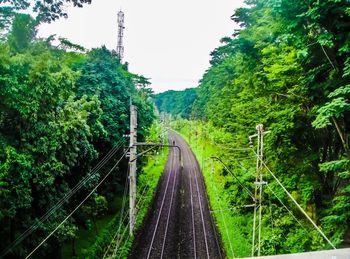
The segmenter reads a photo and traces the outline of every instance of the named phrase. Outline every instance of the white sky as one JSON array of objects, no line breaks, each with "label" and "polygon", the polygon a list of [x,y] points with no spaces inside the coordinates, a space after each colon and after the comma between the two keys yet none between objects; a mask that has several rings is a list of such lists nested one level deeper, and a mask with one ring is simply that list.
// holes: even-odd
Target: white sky
[{"label": "white sky", "polygon": [[82,8],[68,8],[68,19],[61,19],[50,24],[41,25],[38,36],[43,37],[55,34],[66,38],[74,43],[79,44],[87,48],[99,47],[105,45],[110,49],[115,49],[117,42],[117,13],[121,8],[125,14],[124,49],[124,61],[129,62],[129,70],[134,73],[140,74],[151,79],[152,87],[155,92],[160,92],[171,89],[179,90],[191,87],[196,87],[204,72],[209,66],[210,52],[220,45],[219,41],[222,37],[231,35],[237,27],[230,18],[236,8],[243,6],[243,0],[114,0],[92,0],[92,5],[86,5]]}]

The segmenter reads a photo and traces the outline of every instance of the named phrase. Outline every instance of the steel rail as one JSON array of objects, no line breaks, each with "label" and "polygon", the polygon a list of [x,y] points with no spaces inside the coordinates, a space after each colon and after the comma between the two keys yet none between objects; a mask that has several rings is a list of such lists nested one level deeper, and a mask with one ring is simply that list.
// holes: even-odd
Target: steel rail
[{"label": "steel rail", "polygon": [[[170,165],[170,169],[165,189],[163,196],[161,205],[158,215],[155,227],[153,233],[151,241],[151,243],[148,250],[147,259],[149,259],[152,251],[152,247],[154,242],[155,236],[158,229],[159,224],[161,215],[162,215],[163,208],[166,196],[167,196],[170,179],[172,175],[172,168],[174,161],[175,156],[171,156]],[[140,144],[139,142],[138,144]]]},{"label": "steel rail", "polygon": [[196,253],[196,233],[195,229],[194,214],[193,196],[192,179],[192,175],[190,173],[190,189],[191,205],[192,222],[193,236],[193,241],[194,253],[194,257],[195,259],[197,258]]},{"label": "steel rail", "polygon": [[[194,164],[193,157],[191,157],[191,154],[188,147],[185,150],[186,156],[189,160],[188,171],[189,169],[190,183],[190,188],[192,204],[192,222],[193,234],[194,254],[196,259],[197,257],[197,251],[195,229],[194,219],[193,200],[193,194],[192,181],[195,181],[194,185],[197,191],[197,196],[198,200],[202,226],[205,243],[207,258],[210,258],[209,254],[208,241],[207,243],[206,230],[204,221],[203,210],[200,196],[199,186],[197,178],[196,170],[194,170],[193,165]],[[187,145],[186,142],[185,145]]]},{"label": "steel rail", "polygon": [[[221,249],[220,242],[219,242],[217,233],[215,224],[214,223],[212,216],[210,215],[210,220],[212,228],[214,232],[216,245],[217,245],[218,251],[220,255],[220,258],[223,259],[222,251]],[[206,197],[206,202],[207,200],[208,207],[210,214],[212,214],[212,211],[210,209],[210,202],[207,194],[206,191],[205,192],[204,196]],[[204,180],[200,182],[202,182],[202,186],[203,190],[206,190],[205,184],[204,185]]]},{"label": "steel rail", "polygon": [[[205,196],[208,205],[208,207],[210,203],[207,195],[206,194],[206,189],[204,184],[204,180],[200,181],[203,189],[202,190],[202,195],[199,194],[198,196],[200,208],[202,223],[202,227],[203,227],[205,243],[206,245],[207,257],[210,258],[209,250],[209,246],[207,242],[206,231],[203,213],[204,209],[201,205],[202,205],[201,196]],[[197,171],[199,170],[200,171],[200,168],[194,155],[192,154],[188,151],[188,153],[187,157],[189,157],[192,161],[190,170],[192,173],[195,172],[194,174],[197,187],[197,193],[199,189],[199,188]],[[220,258],[223,258],[220,245],[218,240],[217,235],[215,228],[215,225],[210,215],[210,222],[214,232],[215,238],[215,242],[217,246],[219,254],[220,254]],[[198,169],[198,170],[196,170],[196,164]],[[190,183],[190,187],[192,187],[191,184],[191,180]],[[193,228],[194,230],[194,225]]]},{"label": "steel rail", "polygon": [[[168,228],[170,217],[171,212],[173,205],[173,199],[175,190],[177,175],[178,174],[177,172],[175,163],[173,163],[172,167],[174,176],[174,180],[172,188],[171,196],[170,205],[168,212],[166,224],[166,228],[165,231],[164,236],[161,253],[161,257],[159,258],[163,258],[165,244],[167,236]],[[175,156],[175,151],[174,153],[174,158]]]},{"label": "steel rail", "polygon": [[[204,219],[202,203],[201,196],[199,188],[197,172],[198,171],[193,168],[193,163],[191,163],[191,167],[190,170],[192,174],[194,171],[194,176],[197,192],[198,196],[198,200],[199,204],[201,218],[203,231],[204,238],[205,242],[207,257],[208,259],[210,258],[209,251],[208,243],[207,239],[206,230]],[[191,156],[191,160],[193,160],[192,158]]]}]

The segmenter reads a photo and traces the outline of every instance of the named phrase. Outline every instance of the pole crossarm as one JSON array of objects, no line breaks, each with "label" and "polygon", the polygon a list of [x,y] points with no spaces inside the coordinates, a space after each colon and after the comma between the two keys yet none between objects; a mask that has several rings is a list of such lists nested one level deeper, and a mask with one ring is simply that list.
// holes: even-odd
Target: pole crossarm
[{"label": "pole crossarm", "polygon": [[145,146],[162,147],[176,147],[179,151],[179,159],[182,166],[182,155],[181,148],[177,145],[169,145],[158,143],[150,143],[142,142],[138,142],[133,144],[135,145],[133,146]]},{"label": "pole crossarm", "polygon": [[137,155],[134,159],[129,162],[132,162],[136,160],[136,159],[149,152],[155,149],[156,147],[157,146],[152,146],[152,147],[138,154]]}]

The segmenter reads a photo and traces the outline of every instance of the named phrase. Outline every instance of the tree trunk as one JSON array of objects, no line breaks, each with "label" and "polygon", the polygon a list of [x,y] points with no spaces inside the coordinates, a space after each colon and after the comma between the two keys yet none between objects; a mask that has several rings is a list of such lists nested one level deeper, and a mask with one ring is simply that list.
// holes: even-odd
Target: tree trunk
[{"label": "tree trunk", "polygon": [[95,216],[92,216],[94,227],[96,235],[97,233],[98,235],[98,230],[95,218]]},{"label": "tree trunk", "polygon": [[347,134],[346,136],[345,132],[343,133],[341,128],[338,122],[335,117],[332,117],[332,120],[334,124],[341,139],[342,144],[348,158],[350,161],[350,149],[348,145]]},{"label": "tree trunk", "polygon": [[72,256],[76,256],[76,238],[73,238],[72,241]]}]

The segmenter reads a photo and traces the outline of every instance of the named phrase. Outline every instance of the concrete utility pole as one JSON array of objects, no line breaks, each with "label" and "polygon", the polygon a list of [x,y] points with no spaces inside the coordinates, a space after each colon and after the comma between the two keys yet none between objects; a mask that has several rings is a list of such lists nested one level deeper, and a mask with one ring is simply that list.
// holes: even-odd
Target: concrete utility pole
[{"label": "concrete utility pole", "polygon": [[131,104],[130,107],[130,143],[129,148],[130,146],[129,167],[129,193],[130,199],[129,203],[130,209],[129,213],[130,221],[130,234],[133,235],[134,225],[135,225],[136,211],[136,182],[137,160],[137,107]]},{"label": "concrete utility pole", "polygon": [[263,138],[265,134],[269,133],[269,131],[264,132],[263,124],[256,125],[257,134],[249,136],[250,144],[252,144],[252,138],[257,137],[258,141],[257,146],[257,150],[256,154],[257,158],[256,163],[256,178],[254,184],[255,184],[254,203],[253,229],[252,238],[252,257],[256,256],[254,255],[260,256],[261,233],[262,221],[262,209],[263,185],[267,183],[263,181],[262,173],[263,165]]},{"label": "concrete utility pole", "polygon": [[118,14],[118,34],[117,47],[116,51],[119,58],[121,64],[124,55],[124,51],[123,40],[125,26],[124,25],[124,13],[121,11],[119,11]]}]

